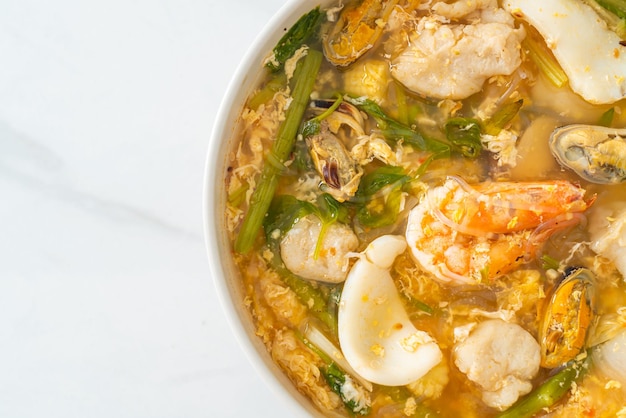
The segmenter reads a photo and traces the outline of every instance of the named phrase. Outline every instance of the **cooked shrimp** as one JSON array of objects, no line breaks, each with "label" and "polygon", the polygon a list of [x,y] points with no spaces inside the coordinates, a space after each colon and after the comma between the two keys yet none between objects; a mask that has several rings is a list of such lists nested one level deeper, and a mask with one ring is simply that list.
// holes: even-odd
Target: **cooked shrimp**
[{"label": "cooked shrimp", "polygon": [[281,257],[287,268],[292,272],[306,279],[332,283],[343,282],[348,274],[348,266],[349,262],[347,255],[351,252],[356,250],[358,245],[358,239],[350,227],[339,223],[332,224],[326,230],[321,243],[321,249],[316,257],[316,249],[322,226],[320,219],[315,215],[308,215],[297,222],[285,235],[280,244]]},{"label": "cooked shrimp", "polygon": [[[520,44],[525,35],[524,28],[515,28],[512,16],[508,12],[497,8],[496,1],[465,2],[461,1],[453,4],[437,3],[441,11],[457,17],[466,12],[474,12],[477,7],[482,6],[479,23],[468,24],[458,23],[451,23],[447,17],[436,14],[423,17],[415,22],[415,30],[408,34],[409,40],[405,47],[391,62],[391,75],[408,89],[421,95],[441,99],[460,100],[480,91],[486,80],[494,75],[508,75],[514,72],[521,63]],[[405,41],[400,37],[400,43]]]},{"label": "cooked shrimp", "polygon": [[433,274],[436,279],[444,283],[451,282],[458,284],[476,283],[494,279],[513,270],[522,264],[531,260],[551,234],[560,229],[574,225],[580,221],[583,212],[594,200],[584,201],[584,190],[566,181],[523,183],[500,182],[469,185],[458,177],[449,177],[443,185],[429,190],[424,199],[410,212],[406,233],[406,237],[414,257],[423,269]]}]

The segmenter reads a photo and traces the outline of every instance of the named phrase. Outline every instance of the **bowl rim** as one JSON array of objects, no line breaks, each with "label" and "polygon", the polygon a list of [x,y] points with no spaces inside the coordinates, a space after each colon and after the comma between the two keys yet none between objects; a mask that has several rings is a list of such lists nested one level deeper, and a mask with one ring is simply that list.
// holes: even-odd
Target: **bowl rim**
[{"label": "bowl rim", "polygon": [[[332,0],[287,0],[272,17],[251,44],[238,65],[229,83],[219,106],[210,134],[204,172],[202,201],[204,236],[210,271],[219,302],[239,346],[263,382],[281,401],[291,416],[323,416],[313,405],[310,399],[298,392],[293,384],[271,359],[268,352],[258,336],[254,335],[251,318],[247,309],[235,307],[235,284],[229,282],[228,266],[230,250],[225,239],[224,221],[215,208],[223,206],[225,193],[223,181],[227,160],[221,157],[230,147],[234,130],[249,89],[261,74],[251,78],[257,69],[261,71],[264,60],[283,34],[279,28],[289,28],[304,13],[319,5],[330,4]],[[247,328],[244,321],[250,322]]]}]

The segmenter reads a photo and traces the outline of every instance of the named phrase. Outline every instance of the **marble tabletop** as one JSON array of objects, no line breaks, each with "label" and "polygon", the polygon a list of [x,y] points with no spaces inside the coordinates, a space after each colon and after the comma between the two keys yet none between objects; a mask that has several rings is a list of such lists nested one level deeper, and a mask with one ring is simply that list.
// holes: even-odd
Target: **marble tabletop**
[{"label": "marble tabletop", "polygon": [[286,406],[264,384],[238,346],[218,301],[207,262],[202,225],[202,183],[207,144],[214,118],[230,78],[254,37],[286,0],[185,0],[79,1],[5,0],[0,7],[0,406],[0,417],[264,417],[291,416]]}]

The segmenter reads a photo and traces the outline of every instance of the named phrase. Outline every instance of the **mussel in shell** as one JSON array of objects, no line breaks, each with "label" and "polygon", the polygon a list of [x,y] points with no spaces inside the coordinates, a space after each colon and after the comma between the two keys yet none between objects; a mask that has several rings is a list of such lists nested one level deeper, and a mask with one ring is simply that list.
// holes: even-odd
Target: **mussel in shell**
[{"label": "mussel in shell", "polygon": [[354,196],[358,188],[363,172],[361,168],[352,157],[341,140],[329,130],[324,120],[320,133],[307,138],[306,141],[315,167],[322,178],[323,183],[321,184],[322,190],[333,196],[337,201],[342,202]]},{"label": "mussel in shell", "polygon": [[[307,136],[305,140],[313,163],[322,180],[321,189],[333,196],[337,201],[342,202],[354,196],[358,188],[363,172],[362,168],[350,153],[351,144],[347,143],[352,137],[357,138],[364,135],[362,116],[354,106],[343,101],[334,111],[320,122],[318,132]],[[312,103],[311,109],[316,115],[329,109],[333,102],[324,100],[317,100]]]},{"label": "mussel in shell", "polygon": [[591,125],[576,124],[556,128],[551,136],[549,143],[551,151],[560,164],[572,170],[582,178],[590,182],[602,184],[617,184],[626,180],[626,129],[617,129]]},{"label": "mussel in shell", "polygon": [[541,366],[548,368],[558,367],[577,356],[585,346],[587,331],[592,321],[594,313],[594,274],[586,268],[571,268],[566,271],[565,276],[552,292],[539,329],[539,340],[541,348]]}]

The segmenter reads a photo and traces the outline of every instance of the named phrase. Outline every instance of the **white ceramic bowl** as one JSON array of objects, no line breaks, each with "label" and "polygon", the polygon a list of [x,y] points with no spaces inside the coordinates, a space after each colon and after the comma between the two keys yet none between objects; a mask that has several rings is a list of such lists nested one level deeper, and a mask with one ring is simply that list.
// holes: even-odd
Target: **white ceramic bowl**
[{"label": "white ceramic bowl", "polygon": [[291,27],[299,17],[316,6],[329,4],[331,0],[289,0],[268,23],[252,45],[240,64],[228,88],[217,115],[209,144],[204,183],[204,213],[205,235],[210,267],[220,300],[239,343],[249,359],[262,378],[281,401],[282,407],[289,411],[277,411],[276,416],[322,416],[314,408],[309,400],[298,392],[289,380],[273,362],[261,340],[256,336],[251,316],[243,304],[243,291],[240,279],[232,260],[230,247],[224,226],[225,190],[224,182],[227,166],[225,157],[237,139],[232,134],[235,128],[237,119],[248,95],[260,77],[264,60],[284,33],[284,29]]}]

